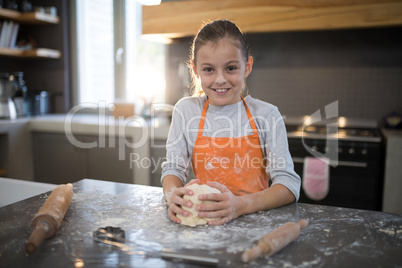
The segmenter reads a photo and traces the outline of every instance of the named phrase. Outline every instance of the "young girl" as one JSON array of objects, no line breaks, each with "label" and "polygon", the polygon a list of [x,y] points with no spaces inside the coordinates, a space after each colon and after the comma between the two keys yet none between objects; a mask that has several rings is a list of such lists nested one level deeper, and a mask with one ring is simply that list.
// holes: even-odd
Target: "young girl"
[{"label": "young girl", "polygon": [[192,191],[185,187],[191,160],[195,179],[188,183],[207,184],[221,191],[221,194],[205,194],[199,196],[199,200],[215,202],[197,205],[196,209],[201,217],[220,218],[207,223],[211,225],[221,225],[242,215],[277,207],[299,200],[300,178],[294,171],[294,167],[288,148],[287,137],[284,123],[278,110],[275,106],[248,96],[243,98],[242,93],[245,86],[245,80],[252,71],[253,59],[250,55],[244,36],[235,24],[226,20],[216,20],[204,26],[194,39],[190,58],[193,79],[197,91],[196,96],[184,98],[176,104],[167,143],[167,160],[163,165],[162,182],[170,219],[178,224],[181,220],[175,215],[189,216],[188,212],[181,207],[190,207],[194,204],[182,198],[185,194],[192,195]]}]

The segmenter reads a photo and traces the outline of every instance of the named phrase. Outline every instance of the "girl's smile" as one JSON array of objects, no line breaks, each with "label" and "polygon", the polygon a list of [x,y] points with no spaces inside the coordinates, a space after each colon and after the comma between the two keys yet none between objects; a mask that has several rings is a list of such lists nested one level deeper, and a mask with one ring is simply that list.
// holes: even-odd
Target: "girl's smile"
[{"label": "girl's smile", "polygon": [[195,67],[193,63],[194,72],[200,80],[202,88],[205,93],[210,99],[210,104],[218,106],[233,104],[241,100],[240,95],[243,88],[244,80],[251,72],[253,59],[251,58],[246,62],[239,47],[239,42],[228,38],[224,38],[217,42],[208,42],[202,46],[200,48],[197,53],[197,61]]}]

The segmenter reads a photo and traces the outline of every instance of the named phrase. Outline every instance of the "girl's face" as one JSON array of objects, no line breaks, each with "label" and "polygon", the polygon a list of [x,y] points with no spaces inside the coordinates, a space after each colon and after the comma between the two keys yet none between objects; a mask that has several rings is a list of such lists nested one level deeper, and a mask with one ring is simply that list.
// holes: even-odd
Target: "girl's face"
[{"label": "girl's face", "polygon": [[200,79],[202,89],[209,98],[210,104],[218,106],[233,104],[241,100],[241,92],[244,80],[250,73],[252,69],[253,60],[251,56],[246,63],[239,47],[239,41],[233,40],[225,37],[216,43],[212,42],[208,42],[199,48],[196,57],[196,66],[192,65],[196,76]]}]

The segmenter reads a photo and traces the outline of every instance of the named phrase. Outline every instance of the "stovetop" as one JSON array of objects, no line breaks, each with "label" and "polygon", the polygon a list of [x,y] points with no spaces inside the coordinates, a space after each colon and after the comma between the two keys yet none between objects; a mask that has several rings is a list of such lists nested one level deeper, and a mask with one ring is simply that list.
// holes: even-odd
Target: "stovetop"
[{"label": "stovetop", "polygon": [[284,118],[285,121],[288,137],[297,137],[323,139],[335,139],[368,142],[381,142],[381,135],[377,124],[375,121],[365,120],[349,119],[344,117],[340,117],[335,119],[323,121],[308,125],[302,125],[306,122],[307,117],[297,118]]}]

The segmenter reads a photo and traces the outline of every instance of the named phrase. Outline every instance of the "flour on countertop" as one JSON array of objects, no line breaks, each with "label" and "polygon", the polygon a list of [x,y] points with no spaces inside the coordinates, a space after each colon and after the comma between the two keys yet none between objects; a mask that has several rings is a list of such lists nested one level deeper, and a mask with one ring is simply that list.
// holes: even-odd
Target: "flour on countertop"
[{"label": "flour on countertop", "polygon": [[[150,241],[158,241],[158,248],[175,248],[218,251],[224,249],[230,253],[241,252],[250,247],[252,243],[279,226],[272,224],[279,219],[263,217],[258,213],[242,216],[247,221],[236,226],[230,223],[219,226],[199,226],[195,228],[180,225],[172,222],[168,217],[166,208],[161,202],[161,192],[155,192],[155,195],[137,193],[133,196],[128,194],[110,194],[104,193],[94,188],[92,192],[75,194],[72,205],[76,207],[75,209],[83,208],[91,210],[87,213],[95,216],[90,220],[97,228],[109,226],[119,227],[126,230],[126,237],[138,244],[142,246],[150,246]],[[92,209],[84,204],[89,201],[101,205],[103,209],[101,210]],[[90,230],[87,234],[91,234],[95,230]],[[136,206],[129,205],[136,201]],[[280,221],[287,221],[281,217]],[[117,201],[118,208],[114,207]],[[255,222],[260,227],[256,227]],[[242,239],[245,235],[247,239]]]},{"label": "flour on countertop", "polygon": [[103,228],[108,226],[112,226],[113,227],[118,226],[125,221],[126,221],[126,219],[120,218],[105,218],[100,220],[95,223],[99,228]]},{"label": "flour on countertop", "polygon": [[[218,256],[224,252],[228,254],[237,254],[247,249],[262,237],[286,222],[293,221],[300,215],[309,214],[309,226],[302,231],[296,243],[291,243],[290,247],[296,247],[304,245],[310,245],[309,254],[298,263],[289,262],[289,257],[281,251],[269,258],[268,267],[312,267],[324,265],[325,260],[332,255],[336,256],[344,253],[358,257],[364,257],[365,251],[369,250],[372,256],[381,256],[382,252],[376,246],[375,237],[379,235],[387,236],[392,235],[400,239],[402,231],[400,223],[396,226],[392,225],[392,218],[385,217],[371,222],[364,220],[365,211],[354,211],[341,208],[335,210],[338,222],[343,226],[350,227],[345,229],[334,226],[329,217],[323,217],[324,210],[320,207],[310,206],[300,206],[293,210],[270,210],[242,216],[240,220],[234,220],[220,226],[198,226],[194,228],[174,223],[169,219],[166,207],[161,201],[163,194],[161,188],[156,188],[152,191],[136,191],[120,193],[107,192],[94,188],[86,192],[74,195],[72,206],[74,211],[82,210],[81,215],[91,215],[90,224],[87,223],[89,219],[82,219],[81,225],[87,224],[83,230],[77,230],[73,224],[70,233],[74,236],[86,236],[89,240],[95,226],[104,227],[109,225],[122,228],[126,233],[126,239],[133,242],[141,249],[147,249],[156,250],[167,249],[199,253],[206,252],[207,255]],[[348,235],[354,228],[360,236]],[[335,237],[340,237],[335,244],[329,242]]]},{"label": "flour on countertop", "polygon": [[389,235],[402,234],[402,230],[397,230],[390,228],[392,229],[379,229],[379,231],[385,233]]},{"label": "flour on countertop", "polygon": [[322,263],[322,259],[319,257],[315,258],[314,260],[308,261],[303,261],[302,263],[302,267],[313,267],[311,266],[316,265],[320,263],[321,261]]}]

